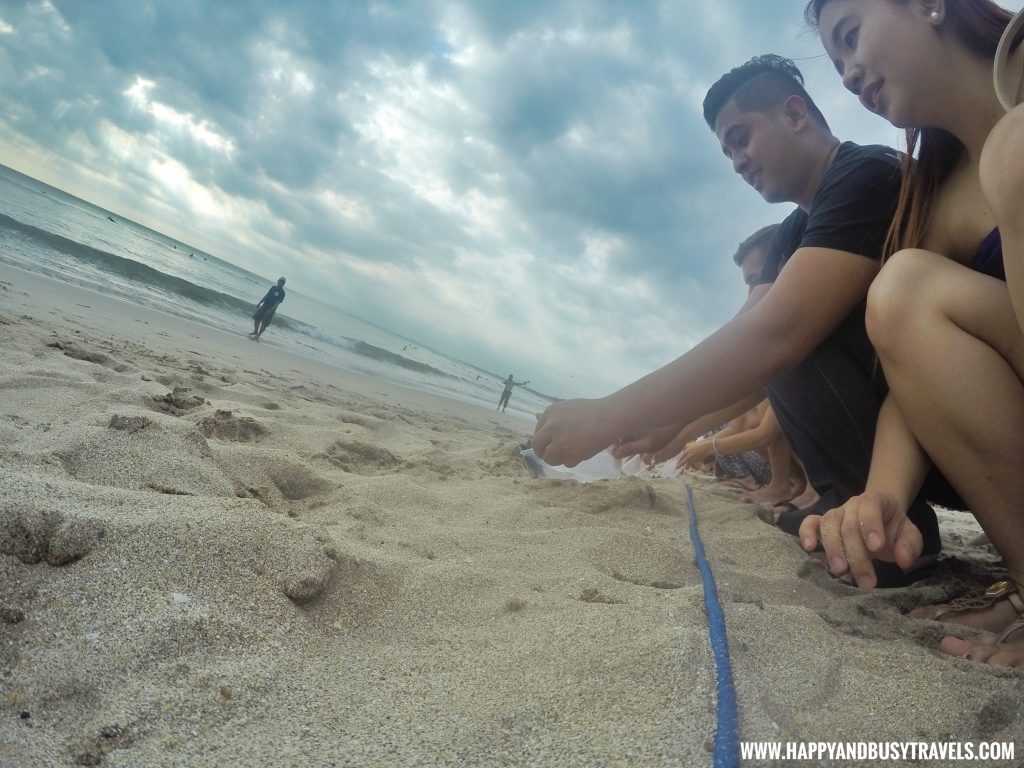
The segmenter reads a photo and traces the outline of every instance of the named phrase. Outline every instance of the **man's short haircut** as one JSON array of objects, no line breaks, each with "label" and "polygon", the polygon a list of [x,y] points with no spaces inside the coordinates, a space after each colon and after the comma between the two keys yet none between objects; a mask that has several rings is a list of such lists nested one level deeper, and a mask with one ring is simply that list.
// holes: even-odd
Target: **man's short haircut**
[{"label": "man's short haircut", "polygon": [[803,99],[811,116],[829,131],[828,123],[803,86],[804,80],[800,71],[791,60],[774,54],[766,54],[754,58],[724,75],[709,89],[703,103],[703,111],[706,122],[713,130],[718,114],[730,99],[734,99],[738,108],[743,112],[756,112],[768,114],[783,104],[789,96],[797,95]]},{"label": "man's short haircut", "polygon": [[760,249],[764,252],[768,248],[780,228],[780,224],[770,224],[758,230],[747,238],[739,245],[737,250],[733,257],[734,262],[738,266],[742,266],[743,262],[752,251],[756,249]]}]

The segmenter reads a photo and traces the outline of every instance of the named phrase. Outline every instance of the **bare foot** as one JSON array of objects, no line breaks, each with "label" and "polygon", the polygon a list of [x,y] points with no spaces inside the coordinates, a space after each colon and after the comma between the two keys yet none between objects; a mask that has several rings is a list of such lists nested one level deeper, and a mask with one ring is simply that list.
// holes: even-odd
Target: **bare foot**
[{"label": "bare foot", "polygon": [[739,489],[746,492],[752,492],[757,491],[760,487],[756,483],[751,475],[749,475],[743,478],[725,480],[721,483],[728,488]]},{"label": "bare foot", "polygon": [[773,506],[790,500],[793,496],[788,486],[782,487],[769,485],[757,491],[747,494],[748,498],[757,503]]},{"label": "bare foot", "polygon": [[1012,667],[1018,669],[1024,670],[1024,625],[1004,642],[995,643],[972,639],[967,640],[951,636],[944,637],[940,643],[941,651],[949,655],[981,663]]}]

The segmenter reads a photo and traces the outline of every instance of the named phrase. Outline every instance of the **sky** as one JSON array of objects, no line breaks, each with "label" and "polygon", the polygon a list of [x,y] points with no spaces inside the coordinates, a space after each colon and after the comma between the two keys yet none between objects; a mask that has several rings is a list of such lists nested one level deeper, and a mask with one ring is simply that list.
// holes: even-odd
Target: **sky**
[{"label": "sky", "polygon": [[778,53],[796,60],[835,133],[845,140],[896,145],[900,134],[849,95],[802,19],[803,0],[521,0],[386,2],[282,0],[5,0],[0,3],[0,162],[263,276],[287,275],[290,288],[484,369],[532,381],[531,387],[558,397],[602,396],[671,361],[729,320],[746,293],[731,256],[748,233],[786,217],[791,205],[768,205],[734,173],[700,112],[705,92],[721,74],[759,53]]}]

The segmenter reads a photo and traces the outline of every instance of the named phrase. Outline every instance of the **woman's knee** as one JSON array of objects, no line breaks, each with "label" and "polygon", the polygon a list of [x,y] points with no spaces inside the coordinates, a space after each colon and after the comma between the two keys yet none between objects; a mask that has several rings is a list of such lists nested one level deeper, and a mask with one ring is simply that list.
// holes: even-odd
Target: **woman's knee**
[{"label": "woman's knee", "polygon": [[908,334],[916,335],[913,329],[914,322],[921,317],[928,302],[926,286],[935,263],[936,255],[919,249],[907,249],[896,253],[888,259],[869,289],[867,300],[866,324],[869,337],[874,345],[880,352],[902,342]]},{"label": "woman's knee", "polygon": [[1024,155],[1024,103],[1002,117],[987,138],[981,157],[979,170],[982,189],[990,208],[996,216],[1001,228],[1019,219],[1024,192],[1024,165],[1020,160]]}]

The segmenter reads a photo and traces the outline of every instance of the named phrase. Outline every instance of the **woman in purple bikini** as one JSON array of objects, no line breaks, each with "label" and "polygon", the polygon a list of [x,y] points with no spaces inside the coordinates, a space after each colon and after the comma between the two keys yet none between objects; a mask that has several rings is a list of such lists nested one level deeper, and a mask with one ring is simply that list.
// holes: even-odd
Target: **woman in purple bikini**
[{"label": "woman in purple bikini", "polygon": [[862,587],[874,586],[870,560],[886,550],[904,567],[920,553],[920,535],[904,513],[932,462],[948,478],[976,516],[1007,568],[1010,578],[964,600],[917,609],[913,616],[964,624],[993,632],[990,641],[944,637],[940,648],[949,655],[1024,668],[1024,382],[1024,136],[1024,106],[1019,106],[1024,66],[1021,20],[989,0],[811,0],[805,11],[845,84],[871,112],[906,130],[908,151],[901,200],[889,238],[891,256],[872,285],[868,299],[867,326],[891,389],[879,419],[871,470],[865,493],[838,509],[806,520],[799,534],[808,550],[821,540],[834,572],[850,572]]}]

